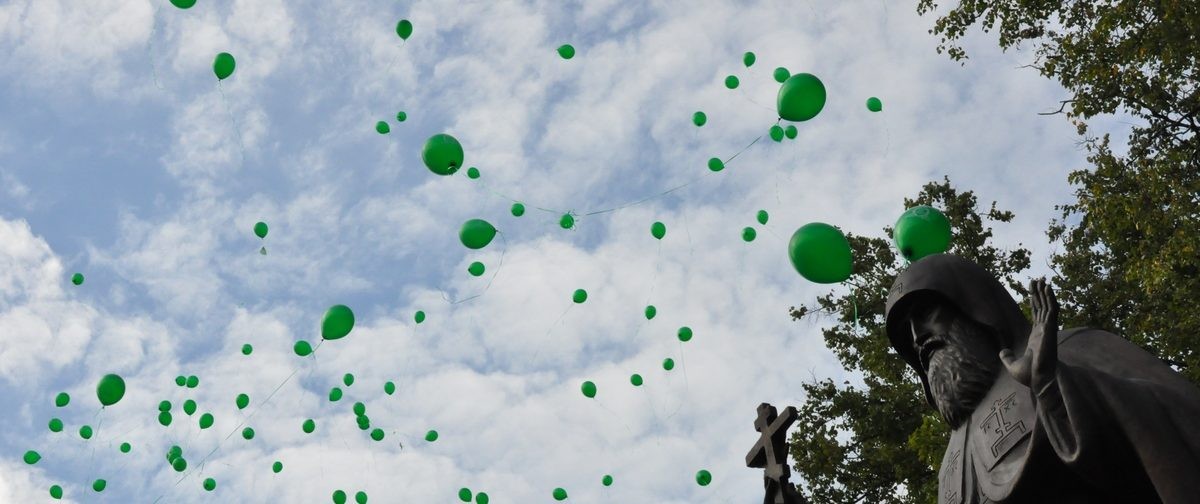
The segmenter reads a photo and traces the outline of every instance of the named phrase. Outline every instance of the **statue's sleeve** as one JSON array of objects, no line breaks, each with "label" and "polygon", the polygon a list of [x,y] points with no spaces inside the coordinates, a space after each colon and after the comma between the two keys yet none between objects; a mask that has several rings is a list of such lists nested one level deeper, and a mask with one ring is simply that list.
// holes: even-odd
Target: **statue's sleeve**
[{"label": "statue's sleeve", "polygon": [[1083,479],[1115,496],[1124,496],[1134,502],[1194,503],[1200,494],[1200,391],[1164,364],[1130,343],[1112,334],[1096,331],[1091,337],[1078,339],[1071,345],[1060,346],[1060,359],[1055,381],[1036,394],[1038,421],[1060,460]]}]

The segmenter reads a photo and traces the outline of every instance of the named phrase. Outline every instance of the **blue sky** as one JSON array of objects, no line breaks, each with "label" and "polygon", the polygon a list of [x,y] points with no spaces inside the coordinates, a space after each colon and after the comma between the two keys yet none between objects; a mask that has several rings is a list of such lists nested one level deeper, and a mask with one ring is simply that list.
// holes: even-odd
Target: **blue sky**
[{"label": "blue sky", "polygon": [[[51,484],[63,485],[68,502],[322,502],[337,489],[368,492],[372,502],[452,502],[461,487],[487,492],[495,502],[548,502],[554,487],[566,488],[574,502],[760,502],[761,474],[743,466],[757,403],[798,404],[801,383],[810,377],[848,379],[820,340],[821,322],[791,322],[786,309],[829,291],[798,276],[786,259],[786,239],[805,222],[826,221],[854,233],[877,234],[903,211],[902,199],[943,176],[1018,216],[995,232],[1001,246],[1033,249],[1033,275],[1046,274],[1046,225],[1070,193],[1065,174],[1086,164],[1073,129],[1062,117],[1042,117],[1068,94],[1028,69],[1029,53],[996,50],[994,35],[969,36],[965,67],[936,52],[931,17],[917,18],[913,6],[880,2],[698,1],[693,3],[596,1],[356,2],[203,0],[183,11],[162,0],[12,0],[0,8],[0,175],[0,399],[5,405],[0,441],[0,501],[41,502]],[[717,174],[706,170],[707,158],[731,156],[774,124],[777,66],[820,76],[830,95],[821,116],[799,125],[797,140],[760,141]],[[420,163],[424,139],[443,132],[457,136],[481,179],[436,176]],[[349,337],[323,345],[312,360],[290,353],[295,340],[317,341],[321,315],[334,303],[352,306],[358,322]],[[469,218],[489,219],[505,237],[479,252],[461,247],[456,231]],[[99,413],[93,387],[105,373],[120,373],[130,386],[123,401]],[[376,443],[357,428],[349,406],[359,400],[388,438]],[[219,51],[237,57],[237,72],[218,87],[210,65]],[[206,432],[178,408],[190,397],[218,419]],[[190,470],[176,474],[162,459],[171,443],[183,445]],[[339,403],[325,397],[347,371],[358,377]],[[156,404],[174,402],[175,423],[158,426]],[[415,33],[403,45],[393,30],[399,19],[412,19]],[[516,219],[499,193],[521,200],[530,210]],[[172,380],[180,374],[201,377],[198,389],[178,389]],[[84,442],[76,430],[103,418],[98,436]],[[668,235],[658,243],[647,232],[655,220],[666,222]],[[557,226],[560,211],[579,214],[573,231]],[[258,432],[251,442],[233,434],[244,420]],[[883,113],[871,114],[863,104],[870,95],[883,99]],[[579,394],[584,379],[599,385],[595,401]],[[1120,121],[1104,119],[1092,130],[1121,132]],[[474,260],[490,268],[480,279],[465,272]],[[680,345],[674,334],[686,324],[696,339]],[[707,488],[693,482],[700,468],[714,473]],[[52,405],[59,390],[74,397],[67,409]],[[20,461],[30,448],[44,456],[34,467]],[[578,50],[570,61],[554,53],[565,42]],[[232,399],[244,391],[252,405],[239,413]],[[744,243],[741,228],[759,226],[758,240]],[[251,231],[260,219],[271,226],[265,241]],[[67,423],[63,434],[46,430],[51,416]],[[571,305],[575,288],[589,291],[586,304]],[[97,495],[87,483],[101,476],[109,487]],[[709,115],[702,129],[690,124],[697,109]],[[722,86],[729,73],[742,78],[737,91]],[[647,302],[659,307],[654,321],[641,316]],[[298,428],[307,417],[319,426],[310,436]],[[759,209],[771,212],[766,227],[753,223]],[[667,373],[659,363],[668,356],[682,365]],[[428,428],[442,433],[434,444],[421,440]],[[752,68],[741,65],[745,50],[758,55]],[[373,131],[380,119],[392,123],[389,135]],[[215,493],[200,488],[207,476],[219,482]],[[645,387],[628,384],[634,371],[645,376]],[[68,279],[77,270],[87,277],[77,288]],[[645,203],[588,216],[651,196]]]}]

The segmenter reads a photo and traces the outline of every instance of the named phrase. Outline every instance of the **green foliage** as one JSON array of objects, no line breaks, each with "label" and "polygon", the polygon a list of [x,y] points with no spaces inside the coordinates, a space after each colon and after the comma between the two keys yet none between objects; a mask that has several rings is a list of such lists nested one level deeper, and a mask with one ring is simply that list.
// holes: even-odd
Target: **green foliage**
[{"label": "green foliage", "polygon": [[[855,259],[854,270],[847,284],[854,286],[851,292],[818,297],[816,308],[803,307],[793,311],[793,318],[822,313],[836,316],[836,325],[824,330],[825,341],[847,371],[862,376],[864,384],[860,387],[845,382],[840,386],[830,379],[803,384],[806,397],[791,436],[792,455],[797,473],[806,482],[805,493],[815,502],[842,503],[936,503],[936,470],[949,437],[946,427],[926,402],[917,377],[891,349],[884,330],[886,294],[903,266],[890,240],[891,229],[885,228],[878,237],[848,236]],[[994,204],[982,212],[972,191],[958,192],[947,179],[926,184],[917,198],[904,200],[905,208],[927,204],[943,210],[955,232],[950,252],[972,259],[1001,278],[1020,295],[1026,294],[1017,274],[1029,267],[1029,251],[1022,248],[1010,251],[991,246],[991,223],[1012,221],[1013,212],[997,210]],[[908,491],[900,496],[902,486]]]}]

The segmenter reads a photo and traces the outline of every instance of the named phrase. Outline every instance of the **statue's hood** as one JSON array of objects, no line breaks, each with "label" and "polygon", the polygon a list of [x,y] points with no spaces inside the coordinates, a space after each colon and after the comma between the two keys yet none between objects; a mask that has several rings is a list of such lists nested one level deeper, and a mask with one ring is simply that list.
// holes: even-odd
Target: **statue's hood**
[{"label": "statue's hood", "polygon": [[911,327],[908,322],[908,309],[914,299],[933,293],[975,321],[991,327],[999,337],[1000,348],[1011,348],[1017,357],[1024,353],[1029,331],[1031,326],[1016,302],[1005,288],[992,274],[970,260],[951,254],[935,254],[923,258],[913,263],[898,276],[888,295],[886,309],[886,331],[892,346],[899,354],[920,376],[928,403],[934,405],[926,376],[920,365],[918,356],[912,347]]}]

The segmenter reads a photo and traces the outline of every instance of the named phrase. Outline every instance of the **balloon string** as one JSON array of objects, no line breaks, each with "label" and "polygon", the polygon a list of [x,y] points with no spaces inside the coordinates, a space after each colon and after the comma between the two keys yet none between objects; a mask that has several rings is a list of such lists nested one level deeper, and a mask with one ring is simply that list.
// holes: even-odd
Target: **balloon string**
[{"label": "balloon string", "polygon": [[441,294],[443,300],[452,305],[455,305],[469,301],[480,297],[488,291],[503,265],[504,259],[507,249],[507,244],[506,239],[503,233],[498,233],[501,239],[504,244],[500,258],[499,263],[494,270],[483,290],[477,294],[471,296],[457,301],[452,301],[446,296],[444,290]]},{"label": "balloon string", "polygon": [[385,74],[389,72],[391,68],[399,58],[400,54],[399,49],[403,49],[406,43],[406,40],[402,39],[402,42],[398,49],[398,51],[389,64],[388,67],[386,67],[384,72]]},{"label": "balloon string", "polygon": [[[562,320],[572,307],[574,305],[569,305],[564,311],[552,325],[548,329],[544,337],[543,336],[543,341],[547,341],[552,331]],[[541,350],[540,344],[531,360],[531,361],[535,361]]]},{"label": "balloon string", "polygon": [[155,85],[160,90],[165,90],[165,87],[161,85],[157,71],[155,61],[153,55],[153,44],[154,36],[157,30],[157,20],[158,4],[152,2],[152,30],[148,38],[146,53],[152,69],[152,74]]},{"label": "balloon string", "polygon": [[[684,354],[684,349],[682,343],[678,341],[680,353],[680,362],[681,368],[685,377],[685,396],[690,396],[690,387],[688,381],[688,376],[686,372],[686,364]],[[681,410],[686,401],[681,400],[675,411],[667,417],[667,420],[671,418]]]},{"label": "balloon string", "polygon": [[245,163],[245,150],[241,132],[240,133],[240,128],[232,111],[231,106],[223,91],[223,87],[221,83],[221,79],[218,79],[217,83],[220,94],[228,112],[238,140],[242,163]]},{"label": "balloon string", "polygon": [[[655,289],[661,265],[662,245],[661,239],[658,242],[658,250],[655,262],[655,270],[650,289],[647,295],[645,305],[649,306]],[[643,327],[650,322],[649,319],[642,318],[645,319],[639,324],[633,336],[636,339]]]},{"label": "balloon string", "polygon": [[634,437],[634,433],[627,423],[614,412],[606,406],[603,402],[596,398],[592,398],[595,403],[605,410],[614,418],[618,420],[627,430],[630,434],[631,438]]}]

